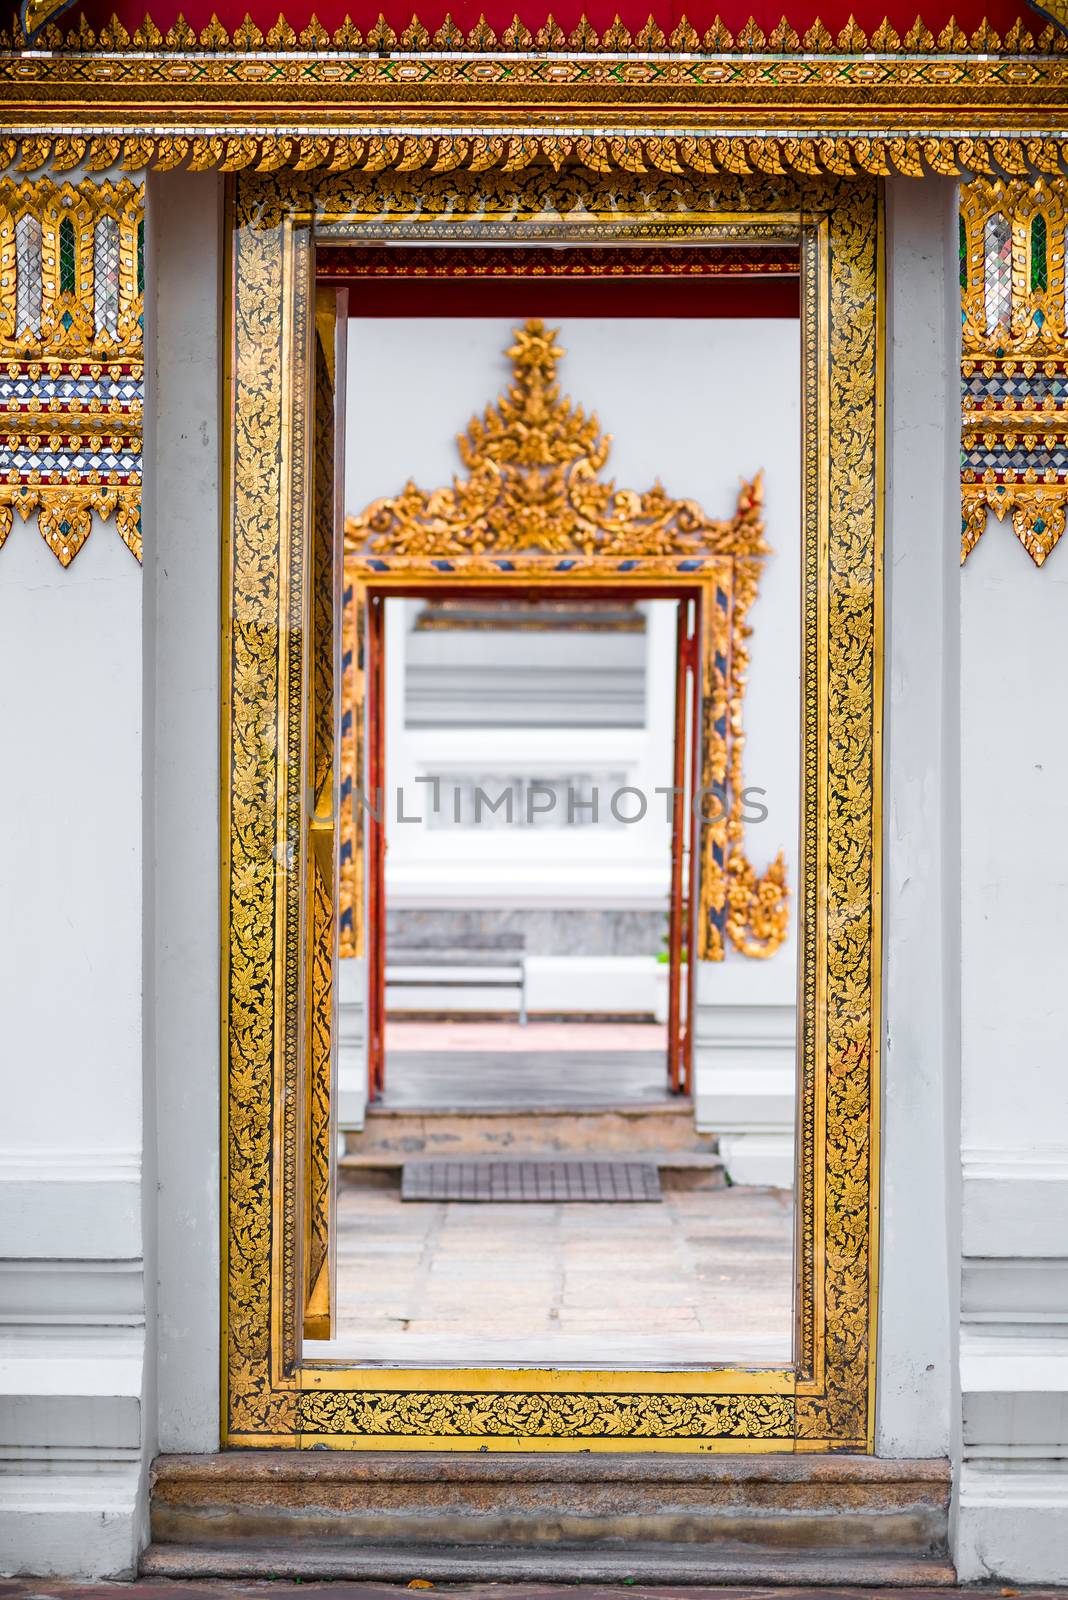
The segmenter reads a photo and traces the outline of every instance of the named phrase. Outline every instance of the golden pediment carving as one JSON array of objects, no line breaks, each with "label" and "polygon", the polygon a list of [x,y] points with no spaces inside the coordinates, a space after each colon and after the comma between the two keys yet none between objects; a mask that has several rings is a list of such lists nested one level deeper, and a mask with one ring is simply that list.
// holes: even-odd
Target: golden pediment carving
[{"label": "golden pediment carving", "polygon": [[412,561],[446,557],[492,557],[677,558],[692,555],[764,556],[761,477],[743,484],[732,519],[710,519],[695,500],[672,498],[658,481],[645,491],[622,488],[601,476],[609,457],[612,436],[601,433],[598,418],[562,395],[556,370],[564,352],[539,318],[519,329],[509,351],[514,370],[509,388],[458,436],[459,453],[469,475],[445,487],[424,491],[410,479],[398,495],[379,499],[345,523],[348,553]]}]

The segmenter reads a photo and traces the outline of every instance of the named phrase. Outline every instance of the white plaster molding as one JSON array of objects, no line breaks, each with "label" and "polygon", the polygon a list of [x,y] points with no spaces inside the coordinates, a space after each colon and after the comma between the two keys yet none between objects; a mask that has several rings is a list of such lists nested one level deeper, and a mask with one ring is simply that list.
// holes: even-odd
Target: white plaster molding
[{"label": "white plaster molding", "polygon": [[1063,1582],[1068,1579],[1068,1151],[1058,1147],[1028,1149],[966,1149],[962,1154],[964,1243],[960,1359],[962,1441],[956,1555],[959,1574],[965,1580],[1002,1578],[1016,1582]]},{"label": "white plaster molding", "polygon": [[88,1465],[81,1470],[55,1470],[51,1465],[0,1471],[0,1573],[40,1577],[76,1573],[86,1577],[133,1577],[141,1495],[141,1472],[138,1463],[112,1462]]},{"label": "white plaster molding", "polygon": [[[96,1315],[78,1307],[48,1324],[39,1311],[34,1325],[14,1327],[7,1316],[0,1337],[0,1572],[7,1574],[106,1576],[132,1576],[139,1544],[143,1509],[145,1344],[143,1308],[139,1317],[133,1302],[143,1303],[140,1272],[135,1274],[136,1295],[126,1294],[127,1312]],[[76,1272],[86,1264],[75,1263],[65,1285],[68,1290],[95,1278],[115,1287],[115,1274]],[[56,1280],[55,1263],[33,1263],[42,1269],[37,1286]],[[24,1286],[29,1274],[24,1263],[19,1270]]]},{"label": "white plaster molding", "polygon": [[1036,1468],[1027,1463],[1008,1461],[965,1461],[960,1468],[955,1558],[961,1582],[1008,1580],[1013,1582],[1062,1583],[1068,1579],[1068,1461]]},{"label": "white plaster molding", "polygon": [[141,1185],[140,1151],[44,1148],[0,1150],[0,1259],[137,1260],[142,1252]]},{"label": "white plaster molding", "polygon": [[145,1325],[142,1264],[140,1260],[6,1260],[0,1260],[0,1337],[5,1330],[71,1330],[107,1327],[128,1328]]},{"label": "white plaster molding", "polygon": [[125,1334],[56,1336],[48,1340],[7,1335],[0,1342],[0,1449],[29,1446],[47,1450],[50,1461],[60,1460],[72,1450],[135,1450],[140,1445],[144,1346],[144,1330],[129,1330]]},{"label": "white plaster molding", "polygon": [[531,955],[526,958],[527,1004],[529,1012],[547,1014],[596,1013],[649,1015],[655,1011],[657,976],[664,969],[654,956],[565,956]]},{"label": "white plaster molding", "polygon": [[1068,1240],[1063,1241],[1066,1254],[1059,1257],[966,1257],[963,1262],[962,1281],[962,1321],[974,1328],[1002,1326],[1006,1332],[1037,1332],[1043,1329],[1068,1331]]},{"label": "white plaster molding", "polygon": [[965,1257],[1068,1257],[1068,1148],[1035,1146],[1028,1149],[966,1149],[962,1151],[963,1198],[963,1249]]}]

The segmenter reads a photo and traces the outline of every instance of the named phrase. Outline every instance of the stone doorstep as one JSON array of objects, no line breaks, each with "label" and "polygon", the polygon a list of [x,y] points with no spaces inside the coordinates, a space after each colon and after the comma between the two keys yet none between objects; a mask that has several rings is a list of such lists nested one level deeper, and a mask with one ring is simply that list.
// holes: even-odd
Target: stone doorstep
[{"label": "stone doorstep", "polygon": [[692,1108],[688,1102],[670,1102],[655,1106],[516,1111],[488,1109],[484,1111],[392,1111],[378,1107],[369,1108],[363,1131],[346,1133],[342,1165],[352,1157],[387,1155],[399,1161],[421,1157],[444,1159],[483,1156],[550,1157],[597,1155],[605,1159],[628,1156],[638,1152],[713,1154],[716,1149],[715,1137],[695,1131]]},{"label": "stone doorstep", "polygon": [[160,1457],[153,1468],[152,1540],[143,1571],[176,1576],[288,1575],[388,1579],[417,1575],[441,1582],[477,1579],[610,1581],[633,1577],[652,1582],[794,1582],[941,1583],[954,1581],[947,1559],[949,1471],[947,1462],[889,1462],[863,1457],[625,1455],[391,1452],[232,1452],[210,1457]]},{"label": "stone doorstep", "polygon": [[[439,1584],[583,1584],[636,1584],[612,1593],[612,1600],[642,1596],[641,1584],[701,1586],[724,1584],[754,1584],[779,1586],[848,1585],[881,1590],[902,1589],[914,1591],[955,1586],[957,1573],[948,1559],[871,1556],[714,1555],[706,1549],[629,1546],[618,1551],[556,1548],[535,1551],[489,1546],[457,1551],[451,1547],[409,1546],[403,1550],[317,1544],[314,1550],[290,1545],[250,1549],[151,1544],[142,1557],[141,1575],[166,1579],[295,1579],[310,1583],[327,1580],[407,1584],[413,1579]],[[733,1600],[733,1595],[705,1589],[708,1600]],[[859,1600],[854,1588],[841,1600]],[[813,1600],[829,1600],[827,1588]]]}]

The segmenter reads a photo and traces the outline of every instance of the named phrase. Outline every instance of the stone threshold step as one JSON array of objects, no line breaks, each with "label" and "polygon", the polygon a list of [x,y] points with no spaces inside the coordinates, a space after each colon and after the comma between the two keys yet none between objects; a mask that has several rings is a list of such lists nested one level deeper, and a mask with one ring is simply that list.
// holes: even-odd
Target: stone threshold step
[{"label": "stone threshold step", "polygon": [[841,1493],[850,1501],[908,1495],[948,1508],[951,1479],[950,1464],[946,1458],[886,1458],[861,1454],[728,1453],[692,1454],[687,1452],[532,1450],[425,1450],[313,1451],[294,1449],[234,1450],[202,1454],[161,1454],[152,1465],[153,1488],[158,1494],[234,1495],[254,1487],[258,1496],[303,1494],[312,1488],[357,1494],[430,1488],[494,1487],[508,1500],[514,1485],[560,1486],[603,1493],[627,1487],[637,1493],[660,1495],[667,1486],[685,1487],[702,1496],[746,1497],[756,1491],[807,1504],[824,1504],[830,1491]]},{"label": "stone threshold step", "polygon": [[235,1451],[208,1457],[159,1457],[153,1467],[151,1516],[154,1562],[189,1560],[188,1574],[207,1573],[271,1572],[284,1557],[287,1571],[345,1577],[429,1576],[451,1581],[495,1573],[508,1579],[641,1576],[649,1581],[768,1581],[802,1562],[805,1582],[862,1581],[843,1574],[867,1571],[867,1582],[911,1582],[931,1564],[944,1571],[948,1541],[949,1471],[946,1461],[889,1461],[860,1456],[722,1455],[551,1452]]},{"label": "stone threshold step", "polygon": [[658,1101],[617,1101],[601,1103],[548,1102],[534,1106],[521,1106],[488,1102],[484,1105],[473,1104],[460,1107],[433,1103],[394,1106],[380,1102],[369,1104],[365,1114],[367,1123],[380,1123],[411,1118],[443,1119],[448,1118],[480,1118],[529,1120],[544,1117],[554,1118],[597,1119],[616,1117],[631,1119],[650,1117],[654,1118],[693,1119],[692,1101],[687,1097],[677,1096]]},{"label": "stone threshold step", "polygon": [[942,1587],[956,1584],[955,1569],[946,1559],[857,1554],[852,1552],[777,1553],[773,1551],[726,1553],[699,1546],[621,1545],[617,1548],[472,1546],[462,1547],[415,1545],[378,1547],[316,1540],[313,1547],[295,1542],[244,1547],[151,1544],[142,1556],[141,1575],[177,1579],[212,1578],[284,1578],[401,1582],[419,1579],[435,1583],[480,1582],[701,1584],[754,1583],[773,1585],[862,1585],[866,1587]]},{"label": "stone threshold step", "polygon": [[639,1150],[709,1154],[715,1151],[716,1137],[696,1131],[690,1106],[671,1104],[625,1110],[562,1110],[423,1111],[370,1109],[363,1130],[344,1133],[346,1154],[365,1156],[391,1153],[402,1159],[424,1154],[443,1158],[481,1155],[554,1156],[572,1153],[611,1158]]}]

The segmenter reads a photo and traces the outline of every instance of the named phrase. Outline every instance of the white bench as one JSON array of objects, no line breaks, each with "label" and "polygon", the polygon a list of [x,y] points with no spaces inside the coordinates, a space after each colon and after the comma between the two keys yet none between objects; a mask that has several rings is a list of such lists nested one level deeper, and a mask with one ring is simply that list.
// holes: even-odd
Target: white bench
[{"label": "white bench", "polygon": [[394,1009],[398,990],[492,991],[495,999],[498,992],[513,991],[518,1022],[527,1023],[525,937],[520,934],[454,936],[447,940],[388,944],[386,967],[387,1008]]}]

